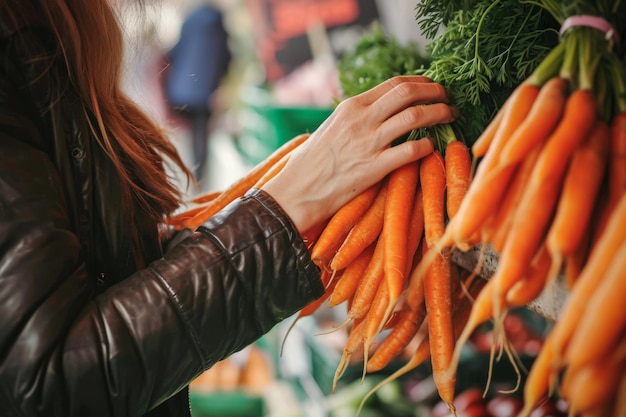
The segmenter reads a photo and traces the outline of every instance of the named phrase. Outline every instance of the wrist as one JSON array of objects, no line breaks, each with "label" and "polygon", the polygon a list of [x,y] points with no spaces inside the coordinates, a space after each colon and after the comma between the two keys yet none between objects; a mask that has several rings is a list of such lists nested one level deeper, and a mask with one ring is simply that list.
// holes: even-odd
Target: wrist
[{"label": "wrist", "polygon": [[316,206],[313,201],[309,201],[301,189],[294,190],[294,187],[289,187],[281,186],[279,182],[272,180],[263,186],[262,190],[271,196],[288,216],[300,234],[321,221],[320,215],[321,210],[316,210],[312,208]]}]

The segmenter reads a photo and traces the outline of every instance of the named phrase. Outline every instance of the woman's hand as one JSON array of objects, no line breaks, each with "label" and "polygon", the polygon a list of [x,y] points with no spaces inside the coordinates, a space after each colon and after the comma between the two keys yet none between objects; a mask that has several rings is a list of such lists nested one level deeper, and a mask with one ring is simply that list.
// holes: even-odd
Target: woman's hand
[{"label": "woman's hand", "polygon": [[445,89],[441,85],[419,76],[399,76],[386,81],[366,92],[343,101],[323,124],[297,149],[281,172],[263,187],[283,208],[301,232],[333,215],[336,211],[366,188],[383,179],[388,173],[405,164],[425,156],[433,151],[433,145],[429,139],[410,141],[391,147],[391,142],[414,129],[453,121],[456,111],[448,105]]}]

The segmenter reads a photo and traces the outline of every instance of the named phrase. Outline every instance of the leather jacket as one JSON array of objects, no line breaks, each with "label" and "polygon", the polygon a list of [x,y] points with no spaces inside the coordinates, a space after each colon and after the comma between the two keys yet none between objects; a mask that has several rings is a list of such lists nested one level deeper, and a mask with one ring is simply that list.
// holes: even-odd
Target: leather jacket
[{"label": "leather jacket", "polygon": [[0,22],[0,416],[190,416],[187,383],[218,361],[247,346],[324,292],[319,272],[299,234],[279,205],[266,193],[254,189],[166,251],[155,224],[141,218],[132,219],[140,230],[146,267],[138,270],[133,264],[116,175],[105,155],[98,149],[81,102],[56,66],[43,69],[32,57],[40,55],[55,39],[47,29],[35,26],[14,28]]}]

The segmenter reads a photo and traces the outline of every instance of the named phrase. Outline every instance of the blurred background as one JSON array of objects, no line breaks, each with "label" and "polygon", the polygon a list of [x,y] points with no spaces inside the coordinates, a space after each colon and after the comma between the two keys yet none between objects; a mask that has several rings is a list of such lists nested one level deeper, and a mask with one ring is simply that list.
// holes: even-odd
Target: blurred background
[{"label": "blurred background", "polygon": [[299,133],[312,130],[328,115],[341,95],[336,64],[376,23],[401,43],[413,42],[422,47],[414,16],[415,1],[397,0],[158,0],[147,2],[147,17],[144,10],[140,15],[132,0],[121,1],[120,14],[128,38],[125,80],[127,92],[167,129],[186,162],[201,180],[199,188],[188,187],[190,195],[225,187],[283,142]]}]

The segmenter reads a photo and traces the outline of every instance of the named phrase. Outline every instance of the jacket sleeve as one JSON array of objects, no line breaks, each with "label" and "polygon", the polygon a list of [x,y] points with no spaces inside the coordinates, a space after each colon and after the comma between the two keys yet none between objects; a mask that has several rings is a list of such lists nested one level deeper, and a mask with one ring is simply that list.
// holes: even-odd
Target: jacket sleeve
[{"label": "jacket sleeve", "polygon": [[[256,190],[236,201],[167,253],[163,258],[98,298],[84,310],[69,334],[64,353],[64,369],[73,376],[71,392],[79,393],[89,380],[93,394],[107,392],[115,404],[106,415],[125,415],[126,407],[151,407],[186,385],[192,378],[218,361],[250,344],[277,324],[323,293],[318,269],[311,261],[305,246],[280,207],[263,192]],[[83,403],[80,407],[88,407],[90,401],[77,395]],[[93,382],[102,384],[99,390],[94,390]],[[92,374],[85,374],[85,369],[91,369]]]},{"label": "jacket sleeve", "polygon": [[192,379],[221,359],[253,342],[279,322],[322,294],[323,290],[318,269],[311,261],[307,249],[287,216],[272,198],[256,189],[233,203],[173,248],[162,258],[95,298],[90,297],[91,280],[81,256],[81,245],[70,229],[59,175],[46,153],[32,146],[23,136],[33,133],[6,104],[17,97],[4,97],[0,101],[0,295],[0,416],[138,416],[180,391]]}]

